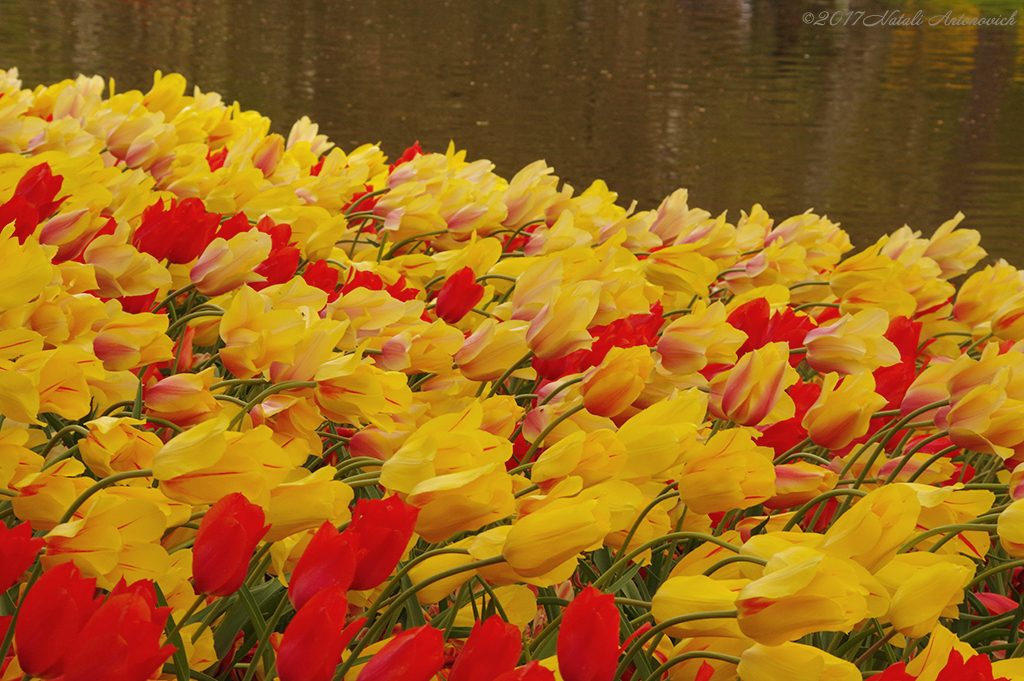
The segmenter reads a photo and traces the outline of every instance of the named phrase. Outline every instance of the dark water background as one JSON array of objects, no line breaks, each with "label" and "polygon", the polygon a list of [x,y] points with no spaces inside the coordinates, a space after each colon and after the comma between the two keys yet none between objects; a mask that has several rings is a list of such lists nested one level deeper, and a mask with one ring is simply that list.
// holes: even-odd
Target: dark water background
[{"label": "dark water background", "polygon": [[[540,157],[580,192],[598,177],[619,193],[620,204],[652,208],[679,186],[690,189],[690,204],[735,218],[759,201],[777,221],[812,207],[844,225],[859,248],[905,223],[927,234],[961,209],[968,216],[963,225],[981,230],[987,251],[1024,267],[1024,11],[1011,26],[877,26],[884,13],[1010,18],[1023,2],[884,2],[615,0],[404,0],[0,0],[0,68],[19,67],[25,87],[84,74],[116,78],[118,91],[149,88],[154,70],[181,72],[190,82],[271,117],[275,131],[286,133],[295,119],[307,114],[343,149],[377,141],[391,158],[418,139],[426,150],[444,151],[450,138],[472,158],[489,158],[505,178]],[[805,13],[859,12],[864,26],[817,26],[804,22]]]}]

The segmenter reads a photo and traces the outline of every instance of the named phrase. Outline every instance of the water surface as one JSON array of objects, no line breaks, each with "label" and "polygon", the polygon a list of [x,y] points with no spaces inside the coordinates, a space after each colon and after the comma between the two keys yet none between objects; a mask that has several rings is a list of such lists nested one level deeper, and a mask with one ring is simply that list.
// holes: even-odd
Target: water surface
[{"label": "water surface", "polygon": [[181,72],[190,82],[271,117],[276,131],[286,133],[295,119],[307,114],[343,149],[374,141],[392,158],[417,139],[426,150],[443,151],[451,138],[473,158],[490,158],[505,177],[541,157],[580,192],[598,177],[619,193],[621,204],[652,208],[679,186],[690,189],[691,204],[735,218],[759,201],[777,221],[811,207],[842,223],[860,248],[905,223],[927,234],[961,209],[989,252],[1024,267],[1021,234],[1024,195],[1024,16],[1010,26],[817,26],[804,22],[805,13],[862,12],[861,19],[892,13],[1009,18],[1021,2],[888,2],[597,0],[451,0],[440,2],[385,0],[48,0],[0,0],[0,67],[19,66],[26,87],[95,72],[116,79],[118,90],[149,87],[154,70]]}]

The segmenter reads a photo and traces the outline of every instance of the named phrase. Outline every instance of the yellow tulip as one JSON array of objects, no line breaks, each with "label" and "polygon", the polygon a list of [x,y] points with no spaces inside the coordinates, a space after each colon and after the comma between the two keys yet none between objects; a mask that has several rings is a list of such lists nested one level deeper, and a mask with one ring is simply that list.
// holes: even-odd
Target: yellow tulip
[{"label": "yellow tulip", "polygon": [[817,631],[849,631],[863,619],[884,615],[889,606],[889,597],[884,587],[862,567],[850,560],[825,554],[809,548],[793,547],[770,557],[761,577],[742,588],[735,602],[739,613],[739,627],[743,634],[766,646],[777,646]]},{"label": "yellow tulip", "polygon": [[580,391],[583,396],[584,405],[590,413],[600,416],[611,417],[618,415],[636,399],[644,388],[644,383],[654,367],[649,348],[643,345],[629,348],[612,347],[600,364],[588,370],[584,375]]},{"label": "yellow tulip", "polygon": [[506,539],[504,553],[507,563],[519,574],[525,577],[535,577],[545,574],[583,551],[599,548],[610,528],[610,517],[607,504],[595,499],[583,502],[567,499],[556,501],[535,513],[516,519]]},{"label": "yellow tulip", "polygon": [[902,484],[892,484],[878,488],[860,499],[825,531],[825,538],[820,550],[852,559],[871,572],[875,572],[895,556],[899,548],[915,534],[921,506],[914,489]]},{"label": "yellow tulip", "polygon": [[142,420],[126,418],[102,417],[86,423],[90,434],[79,442],[83,461],[91,471],[100,477],[106,477],[118,472],[150,468],[156,451],[164,445],[154,433],[141,430],[136,427],[145,424]]},{"label": "yellow tulip", "polygon": [[680,499],[696,513],[704,514],[753,507],[775,495],[775,469],[772,464],[773,452],[770,448],[757,446],[749,433],[742,429],[723,430],[716,434],[694,454],[686,459],[679,478],[678,488]]},{"label": "yellow tulip", "polygon": [[899,633],[911,639],[920,638],[930,633],[937,624],[940,616],[957,619],[959,615],[958,605],[964,601],[964,589],[975,576],[975,563],[963,556],[943,556],[925,551],[897,555],[874,575],[891,593],[891,602],[887,616]]},{"label": "yellow tulip", "polygon": [[848,661],[838,658],[812,646],[795,643],[783,643],[777,646],[765,645],[758,643],[742,652],[736,671],[743,681],[860,681],[862,675],[858,668]]},{"label": "yellow tulip", "polygon": [[[675,617],[698,614],[704,612],[734,610],[737,596],[742,588],[751,582],[746,579],[721,580],[702,575],[673,576],[661,584],[651,601],[651,613],[658,624]],[[698,619],[671,626],[667,631],[671,637],[694,637],[698,636],[746,638],[740,631],[738,621],[734,618]]]},{"label": "yellow tulip", "polygon": [[825,375],[820,396],[808,410],[802,421],[802,426],[807,429],[808,435],[815,444],[831,449],[842,449],[855,439],[867,433],[872,415],[887,404],[887,399],[874,392],[875,380],[872,374],[865,373],[843,379],[837,389],[841,377],[836,373],[829,373]]}]

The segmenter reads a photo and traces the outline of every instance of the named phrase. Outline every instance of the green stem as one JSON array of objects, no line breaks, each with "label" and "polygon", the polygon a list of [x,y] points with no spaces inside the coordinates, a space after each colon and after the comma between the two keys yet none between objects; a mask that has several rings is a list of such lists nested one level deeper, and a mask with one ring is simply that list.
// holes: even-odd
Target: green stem
[{"label": "green stem", "polygon": [[60,525],[66,523],[73,517],[75,512],[95,493],[120,481],[134,478],[145,477],[150,477],[153,473],[152,469],[141,469],[141,470],[121,472],[100,480],[82,493],[65,512],[56,525]]}]

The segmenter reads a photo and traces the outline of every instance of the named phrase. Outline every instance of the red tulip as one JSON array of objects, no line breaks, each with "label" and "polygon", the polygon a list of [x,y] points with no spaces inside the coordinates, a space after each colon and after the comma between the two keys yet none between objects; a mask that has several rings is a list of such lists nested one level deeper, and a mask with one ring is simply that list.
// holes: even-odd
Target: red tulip
[{"label": "red tulip", "polygon": [[465,267],[448,278],[437,295],[435,311],[438,317],[450,324],[454,324],[463,318],[482,298],[485,291],[484,287],[476,282],[476,278],[472,268]]},{"label": "red tulip", "polygon": [[353,518],[345,533],[358,535],[358,553],[354,576],[350,589],[365,590],[374,588],[383,582],[393,571],[404,553],[413,532],[419,511],[417,507],[406,504],[395,496],[382,500],[359,500],[353,510]]},{"label": "red tulip", "polygon": [[121,681],[147,681],[175,651],[172,645],[159,646],[171,607],[156,608],[156,597],[152,581],[139,581],[127,587],[123,579],[94,613],[73,643],[68,647],[63,681],[93,681],[97,679],[117,679]]},{"label": "red tulip", "polygon": [[171,263],[181,264],[190,262],[200,256],[213,239],[220,225],[221,215],[207,211],[204,203],[199,198],[189,197],[178,202],[172,199],[169,207],[165,209],[163,199],[143,210],[141,223],[135,231],[133,243],[137,250],[153,255],[158,261],[166,259]]},{"label": "red tulip", "polygon": [[43,538],[32,538],[30,523],[26,522],[9,529],[4,524],[0,522],[0,592],[4,592],[12,586],[17,580],[33,563],[39,551],[45,543]]},{"label": "red tulip", "polygon": [[351,533],[339,533],[330,522],[325,522],[316,532],[299,560],[292,574],[288,588],[288,596],[296,610],[300,610],[316,594],[327,588],[340,587],[343,593],[350,588],[355,569],[356,552],[359,536]]},{"label": "red tulip", "polygon": [[361,671],[356,681],[429,681],[444,666],[444,643],[442,631],[425,625],[402,632],[375,654]]},{"label": "red tulip", "polygon": [[541,666],[538,661],[532,661],[524,666],[502,674],[492,681],[554,681],[555,677],[553,672]]},{"label": "red tulip", "polygon": [[454,664],[448,681],[490,681],[503,672],[513,670],[519,659],[522,648],[521,635],[517,627],[504,621],[497,615],[493,615],[482,623],[477,622]]},{"label": "red tulip", "polygon": [[245,579],[254,549],[271,526],[264,526],[265,514],[261,508],[251,503],[241,493],[232,493],[220,499],[205,515],[200,524],[193,548],[193,569],[196,591],[203,594],[218,596],[230,595],[239,589]]},{"label": "red tulip", "polygon": [[35,583],[21,602],[15,627],[15,643],[21,668],[30,675],[47,679],[60,676],[64,671],[68,643],[76,638],[100,603],[93,600],[95,589],[95,579],[83,579],[76,565],[67,561],[44,573]]},{"label": "red tulip", "polygon": [[557,655],[560,673],[565,681],[612,681],[618,660],[620,612],[615,608],[613,595],[604,595],[596,588],[588,586],[569,604],[564,613],[557,641]]},{"label": "red tulip", "polygon": [[344,649],[366,620],[362,617],[343,629],[347,608],[347,602],[344,587],[332,586],[319,591],[298,612],[286,628],[277,651],[277,668],[281,681],[331,681]]}]

